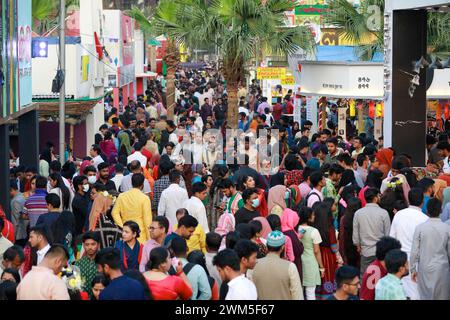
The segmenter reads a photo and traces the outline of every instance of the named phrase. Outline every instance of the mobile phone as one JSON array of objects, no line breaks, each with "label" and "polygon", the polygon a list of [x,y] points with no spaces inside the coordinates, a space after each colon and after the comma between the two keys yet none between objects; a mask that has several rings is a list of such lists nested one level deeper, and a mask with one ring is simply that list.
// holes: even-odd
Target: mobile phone
[{"label": "mobile phone", "polygon": [[172,265],[174,268],[176,270],[179,263],[179,260],[175,257],[173,258],[172,259]]}]

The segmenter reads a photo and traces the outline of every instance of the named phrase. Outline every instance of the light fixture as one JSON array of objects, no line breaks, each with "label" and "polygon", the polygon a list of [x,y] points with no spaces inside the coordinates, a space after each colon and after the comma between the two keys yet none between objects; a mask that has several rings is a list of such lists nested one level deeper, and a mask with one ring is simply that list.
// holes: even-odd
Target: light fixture
[{"label": "light fixture", "polygon": [[44,40],[34,39],[32,41],[32,58],[47,58],[48,56],[48,41]]}]

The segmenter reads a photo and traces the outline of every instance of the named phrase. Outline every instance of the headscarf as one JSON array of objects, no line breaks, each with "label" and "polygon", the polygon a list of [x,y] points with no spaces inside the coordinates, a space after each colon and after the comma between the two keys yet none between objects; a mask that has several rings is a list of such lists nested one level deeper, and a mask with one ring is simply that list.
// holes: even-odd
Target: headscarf
[{"label": "headscarf", "polygon": [[283,185],[276,185],[269,190],[268,197],[268,208],[269,214],[270,214],[274,206],[276,205],[280,206],[283,210],[286,209],[286,205],[285,196],[287,188]]},{"label": "headscarf", "polygon": [[118,137],[120,141],[120,148],[121,150],[123,146],[125,148],[127,155],[130,155],[132,153],[132,149],[130,143],[130,138],[127,132],[123,131],[120,133],[119,133]]},{"label": "headscarf", "polygon": [[392,168],[393,152],[391,149],[385,148],[384,149],[380,149],[376,154],[376,159],[378,160],[379,164],[379,170],[383,172],[383,176],[386,177],[391,169]]},{"label": "headscarf", "polygon": [[443,200],[443,192],[447,187],[447,183],[445,180],[439,179],[434,179],[435,184],[434,182],[433,188],[435,197],[441,201]]},{"label": "headscarf", "polygon": [[291,206],[296,206],[300,203],[301,199],[302,199],[301,194],[299,187],[300,186],[293,184],[295,185],[292,185],[288,188],[291,190],[290,205]]},{"label": "headscarf", "polygon": [[84,175],[84,172],[85,168],[91,165],[91,162],[89,160],[85,160],[81,163],[80,168],[80,176]]},{"label": "headscarf", "polygon": [[296,228],[299,222],[299,218],[298,214],[294,211],[288,208],[286,208],[283,213],[281,217],[281,224],[282,232],[290,231],[293,230],[298,237],[298,234]]},{"label": "headscarf", "polygon": [[269,223],[268,222],[266,218],[262,217],[256,217],[252,220],[256,220],[259,221],[262,225],[262,229],[261,234],[262,238],[267,239],[268,234],[271,232],[272,232],[272,230]]},{"label": "headscarf", "polygon": [[443,208],[445,208],[446,204],[450,202],[450,187],[448,187],[444,189],[442,193],[443,195],[443,201],[442,199],[443,204]]},{"label": "headscarf", "polygon": [[94,231],[96,227],[97,223],[99,219],[102,214],[105,215],[112,205],[112,201],[109,197],[105,197],[103,194],[99,193],[95,199],[93,203],[91,211],[89,217],[89,229],[90,231]]}]

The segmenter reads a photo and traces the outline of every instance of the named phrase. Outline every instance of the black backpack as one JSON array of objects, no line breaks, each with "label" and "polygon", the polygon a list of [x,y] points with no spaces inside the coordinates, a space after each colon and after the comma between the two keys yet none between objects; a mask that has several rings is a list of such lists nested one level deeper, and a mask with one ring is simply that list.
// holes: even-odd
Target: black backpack
[{"label": "black backpack", "polygon": [[308,197],[303,198],[300,204],[302,206],[308,207],[307,206],[309,197],[313,195],[317,196],[320,202],[321,200],[320,195],[315,192],[311,192],[306,196]]},{"label": "black backpack", "polygon": [[[188,262],[183,268],[183,271],[187,276],[188,274],[196,264]],[[211,289],[211,291],[215,283],[215,279],[210,276],[206,276],[208,277],[208,281]],[[172,266],[171,266],[168,273],[171,275],[176,275],[176,271],[174,267]],[[197,300],[199,297],[200,293],[198,293]]]}]

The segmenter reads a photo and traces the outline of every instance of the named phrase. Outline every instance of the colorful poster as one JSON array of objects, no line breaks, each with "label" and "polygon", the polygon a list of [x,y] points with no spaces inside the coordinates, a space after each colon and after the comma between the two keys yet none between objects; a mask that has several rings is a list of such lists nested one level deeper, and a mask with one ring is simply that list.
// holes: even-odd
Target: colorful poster
[{"label": "colorful poster", "polygon": [[81,83],[86,82],[88,81],[89,77],[89,65],[90,59],[89,55],[84,55],[82,56],[81,57]]},{"label": "colorful poster", "polygon": [[295,79],[293,75],[285,75],[285,76],[281,78],[281,85],[295,85]]},{"label": "colorful poster", "polygon": [[31,54],[32,40],[32,32],[31,25],[32,21],[31,16],[32,0],[22,0],[18,2],[18,52],[19,74],[19,108],[21,108],[32,103],[32,78],[31,74],[32,66]]},{"label": "colorful poster", "polygon": [[18,45],[17,10],[17,0],[2,0],[2,18],[1,16],[2,26],[1,30],[3,42],[2,45],[2,63],[3,67],[4,85],[2,86],[3,102],[0,117],[6,117],[19,110],[18,103],[18,91],[19,87],[18,78]]}]

